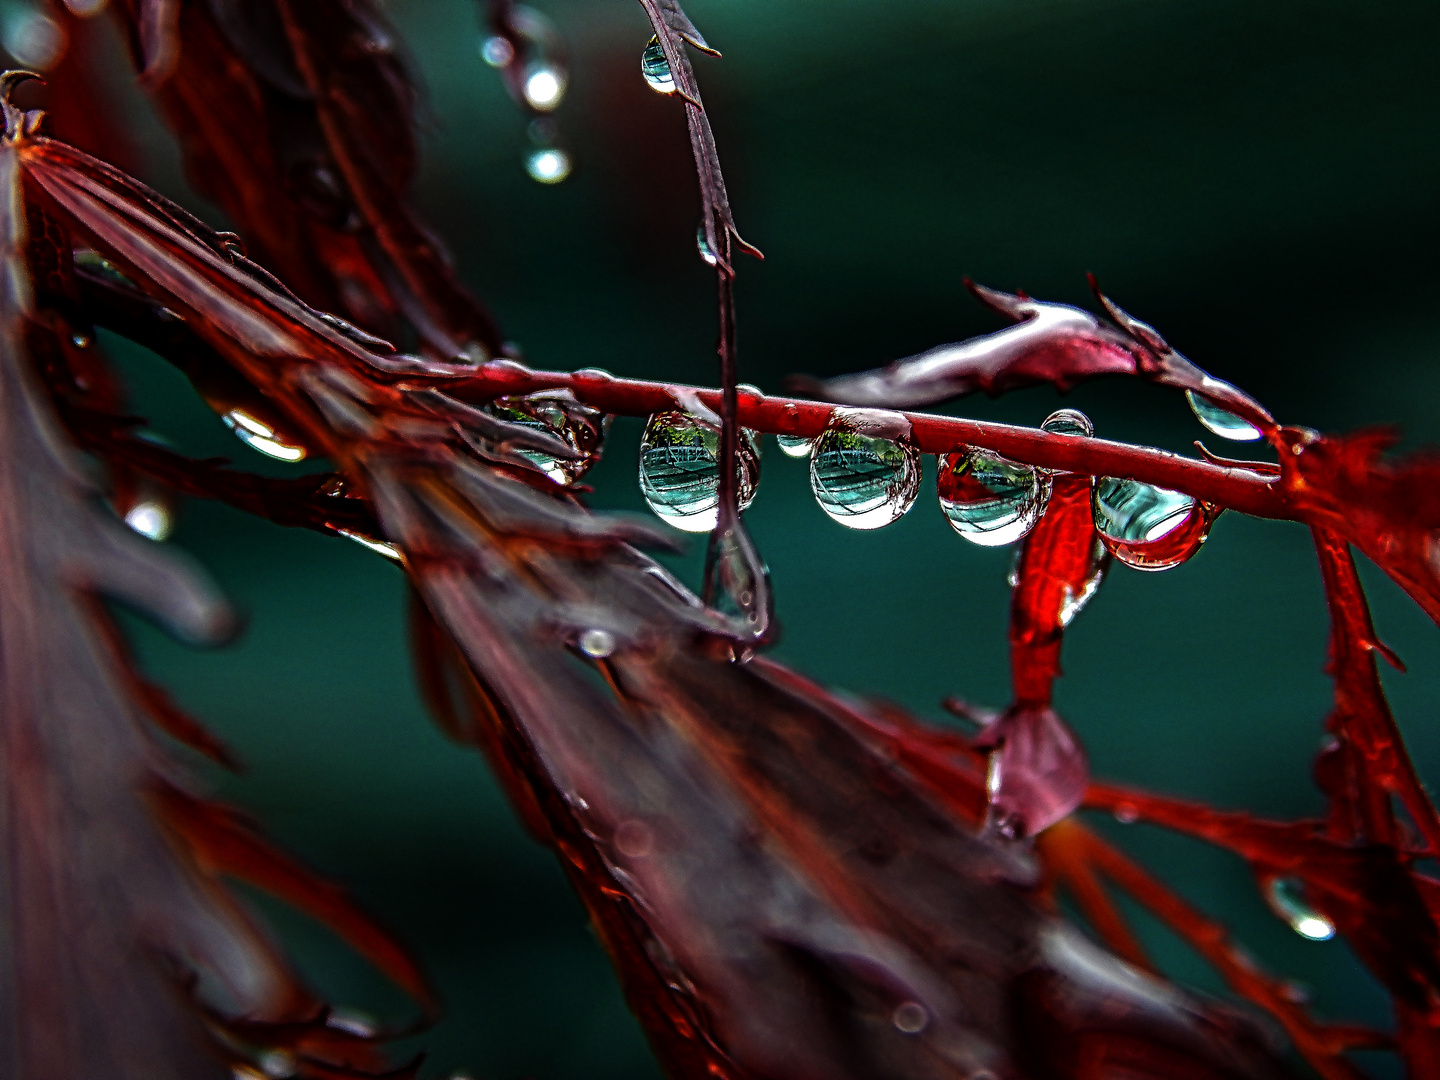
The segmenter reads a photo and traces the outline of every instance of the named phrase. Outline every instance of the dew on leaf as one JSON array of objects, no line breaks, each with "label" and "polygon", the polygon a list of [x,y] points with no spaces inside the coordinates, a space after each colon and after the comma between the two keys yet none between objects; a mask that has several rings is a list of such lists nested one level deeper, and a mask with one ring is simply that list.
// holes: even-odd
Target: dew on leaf
[{"label": "dew on leaf", "polygon": [[670,65],[665,55],[662,44],[657,36],[652,36],[642,52],[641,59],[641,73],[648,86],[658,93],[669,95],[676,93],[676,85]]},{"label": "dew on leaf", "polygon": [[1213,515],[1209,508],[1191,496],[1128,479],[1098,477],[1095,482],[1092,494],[1093,521],[1104,545],[1117,560],[1135,569],[1150,571],[1166,570],[1181,565],[1196,553],[1206,540]]},{"label": "dew on leaf", "polygon": [[987,450],[972,449],[939,456],[937,487],[941,509],[953,528],[963,537],[982,546],[1001,546],[1015,542],[1027,534],[1043,514],[1049,493],[1048,484],[1033,467],[1009,461]]},{"label": "dew on leaf", "polygon": [[850,528],[861,530],[879,529],[896,521],[910,509],[918,493],[921,476],[919,453],[908,441],[899,441],[854,430],[842,420],[835,419],[816,441],[811,454],[810,473],[812,490],[822,509],[834,520]]},{"label": "dew on leaf", "polygon": [[1323,941],[1334,937],[1336,929],[1332,921],[1308,903],[1304,896],[1304,885],[1298,879],[1287,877],[1275,877],[1266,882],[1264,891],[1267,902],[1276,915],[1288,923],[1297,934],[1310,940]]},{"label": "dew on leaf", "polygon": [[1199,421],[1207,430],[1220,437],[1235,441],[1253,441],[1261,438],[1262,432],[1247,420],[1218,406],[1202,395],[1187,389],[1185,395],[1190,406]]},{"label": "dew on leaf", "polygon": [[[667,411],[650,416],[641,441],[639,474],[641,490],[652,512],[671,525],[688,532],[708,532],[715,528],[718,518],[719,454],[720,433],[717,428],[685,412]],[[742,428],[737,459],[738,506],[743,510],[752,503],[759,478],[759,448],[755,433]]]}]

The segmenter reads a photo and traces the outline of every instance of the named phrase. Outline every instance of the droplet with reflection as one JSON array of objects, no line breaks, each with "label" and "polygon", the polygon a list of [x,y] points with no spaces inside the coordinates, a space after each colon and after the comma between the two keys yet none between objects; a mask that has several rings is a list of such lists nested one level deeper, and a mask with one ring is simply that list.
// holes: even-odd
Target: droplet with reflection
[{"label": "droplet with reflection", "polygon": [[1321,941],[1333,938],[1336,932],[1334,924],[1327,916],[1313,907],[1305,897],[1303,881],[1290,877],[1273,877],[1266,882],[1264,891],[1267,902],[1276,915],[1288,923],[1297,934],[1311,940]]},{"label": "droplet with reflection", "polygon": [[1159,571],[1174,568],[1191,558],[1205,542],[1215,512],[1213,508],[1188,495],[1129,479],[1098,477],[1092,490],[1092,509],[1095,526],[1103,544],[1118,561],[1138,570]]},{"label": "droplet with reflection", "polygon": [[[718,518],[719,456],[720,431],[712,425],[682,411],[667,411],[650,416],[642,436],[639,474],[641,490],[651,510],[664,521],[686,532],[709,532],[715,528]],[[758,439],[753,431],[742,428],[737,459],[738,507],[743,510],[753,501],[760,472]]]},{"label": "droplet with reflection", "polygon": [[670,95],[676,93],[676,85],[670,65],[658,36],[652,36],[642,52],[641,59],[641,71],[646,84],[653,90],[661,94]]},{"label": "droplet with reflection", "polygon": [[279,432],[275,428],[242,409],[234,408],[221,414],[221,420],[241,441],[251,448],[274,459],[290,462],[298,462],[307,456],[307,449]]},{"label": "droplet with reflection", "polygon": [[1247,420],[1220,407],[1202,395],[1187,389],[1185,395],[1194,414],[1203,426],[1217,436],[1235,441],[1253,441],[1262,437],[1262,432],[1254,425]]},{"label": "droplet with reflection", "polygon": [[909,511],[918,493],[921,476],[919,453],[907,440],[896,440],[856,430],[838,416],[815,442],[811,455],[810,474],[812,490],[823,511],[835,521],[853,529],[872,530],[891,524]]},{"label": "droplet with reflection", "polygon": [[990,451],[973,449],[939,456],[937,486],[940,505],[951,526],[963,537],[982,546],[1002,546],[1019,540],[1031,530],[1044,512],[1049,493],[1048,481],[1033,467],[1010,461]]}]

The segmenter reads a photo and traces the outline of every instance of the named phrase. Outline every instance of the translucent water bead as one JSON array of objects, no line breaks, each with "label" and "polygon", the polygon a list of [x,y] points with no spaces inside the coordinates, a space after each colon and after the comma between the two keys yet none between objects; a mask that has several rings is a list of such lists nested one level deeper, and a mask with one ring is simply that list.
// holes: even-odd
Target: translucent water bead
[{"label": "translucent water bead", "polygon": [[1096,530],[1105,546],[1117,560],[1136,569],[1151,571],[1167,570],[1180,565],[1193,556],[1205,542],[1213,515],[1212,510],[1191,496],[1128,479],[1098,477],[1092,492],[1092,510]]},{"label": "translucent water bead", "polygon": [[955,531],[968,540],[983,546],[1002,546],[1020,540],[1032,529],[1043,513],[1049,496],[1049,484],[1035,468],[1010,461],[989,451],[973,449],[944,455],[939,458],[937,484],[940,506]]},{"label": "translucent water bead", "polygon": [[[651,510],[666,523],[687,532],[708,532],[715,528],[718,518],[719,456],[720,431],[714,426],[685,412],[669,411],[652,415],[646,425],[641,443],[639,472],[640,488]],[[760,470],[758,439],[753,431],[742,428],[737,463],[738,503],[742,510],[753,502]]]},{"label": "translucent water bead", "polygon": [[604,415],[598,410],[582,404],[566,389],[500,398],[486,406],[486,411],[499,419],[552,434],[583,456],[575,459],[558,459],[541,451],[516,447],[514,452],[534,464],[557,484],[572,484],[579,480],[600,458],[604,435]]},{"label": "translucent water bead", "polygon": [[854,529],[874,530],[895,522],[911,508],[918,493],[921,474],[919,454],[906,438],[891,438],[859,429],[839,411],[826,430],[815,442],[811,455],[810,474],[812,490],[823,511],[837,522]]}]

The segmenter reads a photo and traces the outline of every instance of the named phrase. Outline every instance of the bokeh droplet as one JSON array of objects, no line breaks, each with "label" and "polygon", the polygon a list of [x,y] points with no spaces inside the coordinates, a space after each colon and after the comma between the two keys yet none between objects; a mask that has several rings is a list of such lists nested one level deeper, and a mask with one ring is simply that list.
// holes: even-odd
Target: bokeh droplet
[{"label": "bokeh droplet", "polygon": [[1185,395],[1192,410],[1202,425],[1217,436],[1235,441],[1253,441],[1261,438],[1262,432],[1254,425],[1243,418],[1220,407],[1202,395],[1187,389]]},{"label": "bokeh droplet", "polygon": [[[641,442],[639,476],[641,490],[651,510],[664,521],[685,531],[705,533],[714,529],[718,518],[719,453],[720,432],[712,425],[679,410],[652,414],[646,425]],[[738,503],[742,511],[752,503],[759,480],[759,446],[754,432],[742,428],[737,463]]]},{"label": "bokeh droplet", "polygon": [[641,59],[641,70],[644,80],[651,89],[661,94],[670,95],[676,93],[676,85],[670,65],[658,36],[652,36],[642,52]]},{"label": "bokeh droplet", "polygon": [[1049,484],[1034,468],[1007,460],[987,450],[971,449],[940,456],[937,488],[941,508],[954,530],[967,539],[983,546],[1002,546],[1019,540],[1031,530],[1044,512],[1049,493]]},{"label": "bokeh droplet", "polygon": [[1135,569],[1150,571],[1166,570],[1181,565],[1196,553],[1205,541],[1214,515],[1212,509],[1191,496],[1128,479],[1100,477],[1095,480],[1092,496],[1092,509],[1095,526],[1103,544],[1117,560]]},{"label": "bokeh droplet", "polygon": [[921,476],[919,453],[907,440],[895,440],[855,430],[841,418],[836,418],[816,441],[811,454],[810,474],[812,490],[822,509],[834,520],[850,528],[861,530],[879,529],[896,521],[910,509],[918,493]]}]

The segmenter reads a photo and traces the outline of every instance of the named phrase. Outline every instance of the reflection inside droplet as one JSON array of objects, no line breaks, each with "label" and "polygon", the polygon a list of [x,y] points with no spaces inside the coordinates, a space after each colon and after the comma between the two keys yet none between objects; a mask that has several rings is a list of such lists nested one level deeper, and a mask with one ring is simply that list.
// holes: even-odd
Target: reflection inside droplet
[{"label": "reflection inside droplet", "polygon": [[571,173],[571,162],[569,156],[562,150],[552,147],[547,147],[535,151],[526,158],[526,169],[531,178],[543,184],[556,184],[565,180]]},{"label": "reflection inside droplet", "polygon": [[941,508],[953,528],[963,537],[982,546],[1000,546],[1017,541],[1030,531],[1043,514],[1049,496],[1049,486],[1032,467],[1010,461],[986,450],[972,449],[940,456],[938,463],[937,489]]},{"label": "reflection inside droplet", "polygon": [[1095,480],[1092,496],[1092,509],[1095,526],[1103,544],[1117,560],[1136,569],[1151,571],[1171,569],[1192,557],[1205,542],[1212,517],[1212,510],[1191,496],[1128,479],[1100,477]]},{"label": "reflection inside droplet", "polygon": [[290,462],[302,461],[307,455],[307,451],[303,446],[285,441],[274,428],[245,411],[240,409],[232,409],[220,415],[222,422],[246,445],[259,452],[275,459]]},{"label": "reflection inside droplet", "polygon": [[812,490],[823,511],[835,521],[856,530],[873,530],[889,525],[904,515],[913,504],[919,489],[921,471],[918,451],[907,441],[902,442],[854,431],[844,419],[837,417],[815,442],[811,455],[810,474]]},{"label": "reflection inside droplet", "polygon": [[1310,940],[1323,941],[1334,937],[1336,930],[1334,924],[1328,917],[1309,904],[1304,895],[1304,884],[1299,879],[1288,877],[1275,877],[1266,882],[1265,893],[1267,901],[1274,912],[1289,924],[1296,933]]},{"label": "reflection inside droplet", "polygon": [[[642,437],[639,474],[641,491],[652,511],[669,524],[688,532],[707,532],[714,529],[718,519],[719,452],[720,432],[714,427],[684,412],[668,411],[651,416]],[[759,444],[754,432],[741,428],[737,459],[737,504],[742,510],[753,501],[759,478]]]},{"label": "reflection inside droplet", "polygon": [[1202,395],[1187,389],[1185,395],[1190,406],[1197,418],[1205,428],[1220,437],[1235,441],[1253,441],[1262,437],[1262,432],[1247,420],[1218,406]]},{"label": "reflection inside droplet", "polygon": [[642,76],[649,87],[659,93],[668,95],[676,93],[676,85],[670,65],[658,36],[652,36],[642,52],[641,61]]}]

